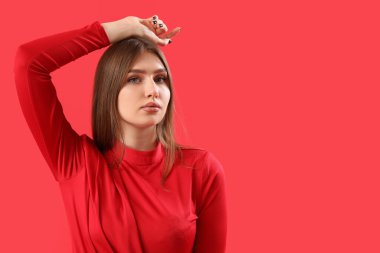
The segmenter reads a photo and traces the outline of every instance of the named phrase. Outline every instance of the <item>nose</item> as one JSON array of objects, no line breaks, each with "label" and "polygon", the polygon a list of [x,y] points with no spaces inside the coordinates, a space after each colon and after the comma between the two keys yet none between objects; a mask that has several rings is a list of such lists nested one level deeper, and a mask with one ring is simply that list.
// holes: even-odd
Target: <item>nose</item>
[{"label": "nose", "polygon": [[152,79],[150,79],[147,84],[146,87],[145,92],[147,97],[153,96],[154,97],[158,97],[159,95],[159,88],[157,84],[154,83],[156,82]]}]

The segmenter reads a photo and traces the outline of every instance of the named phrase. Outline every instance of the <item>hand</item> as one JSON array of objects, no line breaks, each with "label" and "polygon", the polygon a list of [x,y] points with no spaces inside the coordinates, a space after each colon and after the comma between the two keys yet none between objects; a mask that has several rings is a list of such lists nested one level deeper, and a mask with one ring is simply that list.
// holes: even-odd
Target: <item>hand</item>
[{"label": "hand", "polygon": [[171,31],[167,33],[168,29],[164,22],[158,18],[158,14],[153,16],[145,19],[133,16],[129,16],[119,20],[111,22],[103,23],[101,24],[104,28],[111,43],[113,43],[131,36],[136,35],[146,38],[155,43],[159,45],[164,46],[168,45],[170,40],[179,32],[181,28],[177,27]]}]

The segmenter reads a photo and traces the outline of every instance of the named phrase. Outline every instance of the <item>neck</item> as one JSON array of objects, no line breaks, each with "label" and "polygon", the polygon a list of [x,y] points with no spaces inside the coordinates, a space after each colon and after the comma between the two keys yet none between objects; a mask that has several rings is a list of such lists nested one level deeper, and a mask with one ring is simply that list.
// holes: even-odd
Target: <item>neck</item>
[{"label": "neck", "polygon": [[155,125],[150,127],[146,128],[124,127],[123,130],[124,131],[123,135],[123,139],[119,140],[122,142],[128,147],[138,150],[142,151],[151,150],[155,148],[158,140],[157,136],[156,127]]}]

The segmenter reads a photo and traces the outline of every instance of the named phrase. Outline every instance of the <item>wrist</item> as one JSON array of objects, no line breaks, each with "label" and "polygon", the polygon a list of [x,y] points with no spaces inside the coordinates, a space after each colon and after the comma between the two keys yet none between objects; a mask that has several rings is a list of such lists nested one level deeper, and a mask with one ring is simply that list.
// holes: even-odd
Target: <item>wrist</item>
[{"label": "wrist", "polygon": [[101,23],[101,25],[104,29],[106,33],[111,44],[116,42],[120,40],[121,38],[121,33],[122,29],[120,29],[120,26],[118,22],[116,21],[112,21],[114,22],[109,22]]}]

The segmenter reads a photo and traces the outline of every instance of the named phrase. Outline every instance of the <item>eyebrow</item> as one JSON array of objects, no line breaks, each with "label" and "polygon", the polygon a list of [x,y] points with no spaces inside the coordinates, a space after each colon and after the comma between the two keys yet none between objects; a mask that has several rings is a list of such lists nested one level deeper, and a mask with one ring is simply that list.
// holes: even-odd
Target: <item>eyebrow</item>
[{"label": "eyebrow", "polygon": [[[138,69],[132,69],[127,73],[146,73],[146,71]],[[167,73],[166,69],[161,68],[156,70],[152,73],[166,72]]]}]

